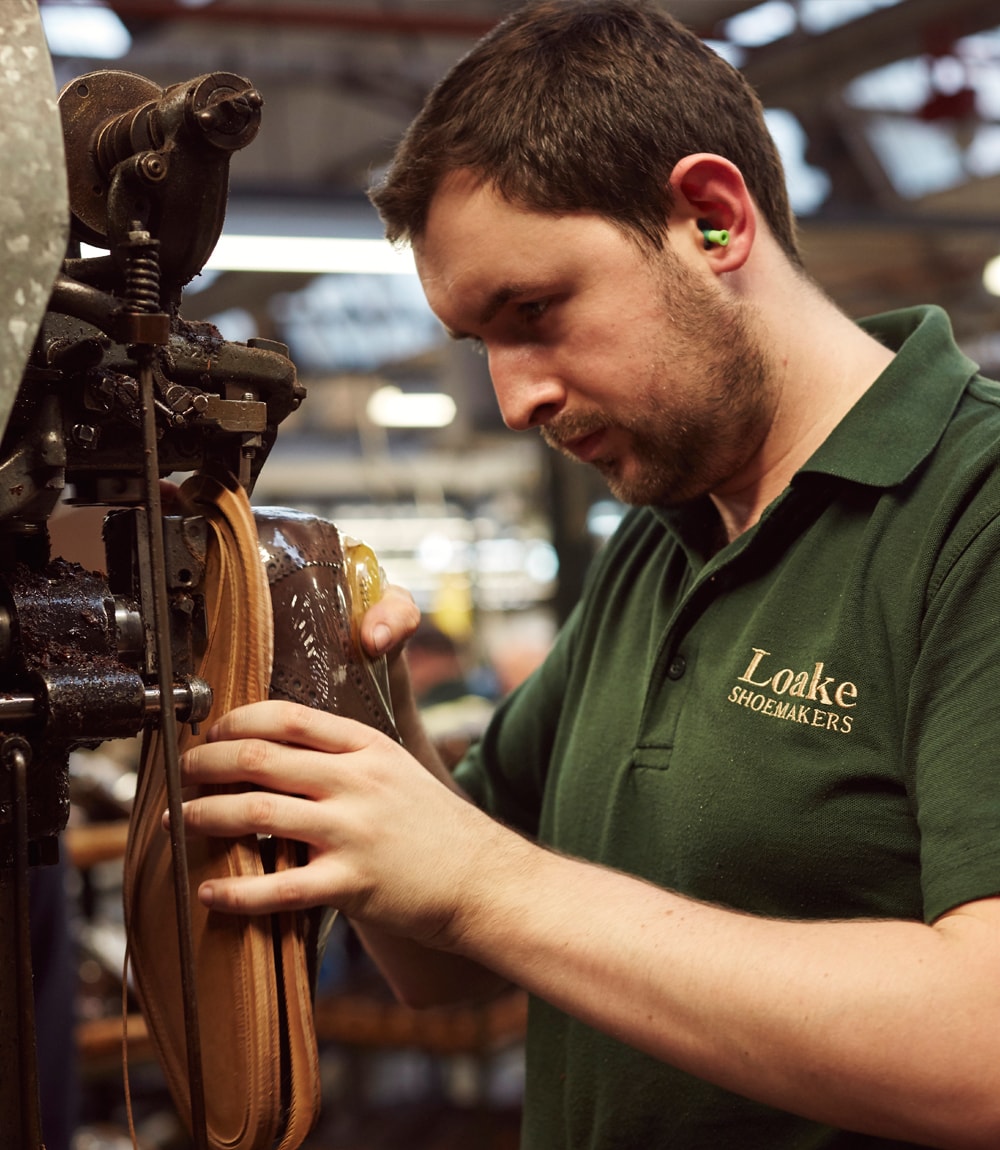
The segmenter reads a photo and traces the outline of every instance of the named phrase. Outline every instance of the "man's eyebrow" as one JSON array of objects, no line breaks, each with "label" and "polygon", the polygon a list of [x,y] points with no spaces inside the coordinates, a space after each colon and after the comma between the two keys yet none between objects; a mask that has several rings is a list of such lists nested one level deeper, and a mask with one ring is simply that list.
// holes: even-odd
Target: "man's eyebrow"
[{"label": "man's eyebrow", "polygon": [[[500,286],[490,294],[477,316],[477,324],[481,326],[488,324],[510,300],[523,295],[529,295],[538,290],[537,286],[524,282],[511,282]],[[474,338],[467,333],[445,327],[448,337],[457,341]]]}]

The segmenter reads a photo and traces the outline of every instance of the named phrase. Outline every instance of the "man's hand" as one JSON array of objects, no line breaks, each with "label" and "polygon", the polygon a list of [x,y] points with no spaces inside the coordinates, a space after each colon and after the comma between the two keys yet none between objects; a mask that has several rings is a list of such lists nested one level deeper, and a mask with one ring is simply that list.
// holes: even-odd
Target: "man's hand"
[{"label": "man's hand", "polygon": [[420,612],[411,594],[403,588],[389,583],[385,588],[379,600],[370,607],[363,617],[360,632],[361,642],[366,654],[372,657],[385,655],[391,659],[398,655],[406,641],[416,630],[420,621]]},{"label": "man's hand", "polygon": [[184,804],[185,827],[193,833],[227,837],[265,833],[307,843],[310,858],[307,866],[256,878],[217,879],[202,886],[201,901],[221,911],[255,913],[317,905],[334,905],[352,918],[433,946],[448,946],[464,901],[487,894],[472,888],[486,883],[496,859],[496,838],[510,835],[432,775],[401,746],[364,724],[288,702],[270,701],[239,708],[224,716],[209,733],[207,742],[182,756],[183,784],[245,788],[193,798]]},{"label": "man's hand", "polygon": [[414,752],[424,762],[422,730],[403,652],[405,643],[418,627],[421,616],[418,608],[410,593],[402,587],[390,584],[384,590],[380,599],[369,608],[361,621],[360,640],[364,652],[371,657],[386,656],[391,701],[395,720],[401,736],[408,745],[420,738],[422,745],[413,747]]}]

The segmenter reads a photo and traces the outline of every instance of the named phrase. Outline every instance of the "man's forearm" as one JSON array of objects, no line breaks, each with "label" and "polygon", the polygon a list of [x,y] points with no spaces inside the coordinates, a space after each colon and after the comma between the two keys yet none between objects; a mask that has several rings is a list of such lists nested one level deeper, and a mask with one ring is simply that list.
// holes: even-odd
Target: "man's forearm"
[{"label": "man's forearm", "polygon": [[480,896],[458,924],[456,944],[463,955],[490,961],[503,974],[580,1019],[685,1070],[757,1100],[838,1126],[939,1147],[1000,1146],[1000,917],[995,900],[974,904],[931,927],[919,923],[870,921],[815,923],[766,920],[694,902],[623,875],[524,845],[516,882],[497,876],[486,899]]},{"label": "man's forearm", "polygon": [[365,948],[400,1001],[412,1007],[423,1007],[464,1002],[481,1002],[490,999],[509,985],[506,979],[476,962],[446,951],[427,948],[414,941],[357,923],[352,923]]},{"label": "man's forearm", "polygon": [[[445,951],[429,948],[407,938],[367,925],[354,922],[352,926],[399,1000],[411,1006],[420,1007],[466,1001],[482,1001],[492,997],[507,985],[507,981],[478,963]],[[445,766],[422,721],[406,677],[394,700],[397,730],[408,751],[433,775],[457,793],[466,797]]]},{"label": "man's forearm", "polygon": [[422,719],[419,707],[414,696],[405,660],[405,653],[396,660],[391,670],[391,691],[395,725],[400,739],[409,752],[433,775],[457,793],[463,793],[451,776],[427,731]]}]

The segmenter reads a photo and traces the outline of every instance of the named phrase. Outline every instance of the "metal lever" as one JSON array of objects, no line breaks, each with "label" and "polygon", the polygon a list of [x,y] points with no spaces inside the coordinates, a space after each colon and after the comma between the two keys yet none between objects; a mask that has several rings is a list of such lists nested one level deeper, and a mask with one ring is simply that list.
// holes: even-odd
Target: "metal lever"
[{"label": "metal lever", "polygon": [[14,831],[12,864],[0,883],[0,914],[13,938],[14,976],[0,988],[0,1013],[6,1033],[16,1036],[16,1065],[6,1068],[0,1088],[5,1133],[13,1137],[18,1150],[44,1150],[41,1133],[29,911],[29,878],[28,789],[27,772],[31,757],[31,746],[19,736],[9,736],[0,741],[0,769]]},{"label": "metal lever", "polygon": [[[186,683],[173,685],[169,704],[163,706],[160,687],[147,687],[143,694],[143,714],[135,716],[137,730],[145,719],[157,717],[172,712],[176,721],[198,723],[207,717],[212,701],[211,688],[204,680],[192,677]],[[35,719],[45,711],[44,703],[34,695],[22,693],[5,693],[0,699],[0,727],[6,728]],[[97,739],[102,733],[96,726],[98,718],[87,726]],[[117,732],[110,737],[120,737]]]},{"label": "metal lever", "polygon": [[[166,777],[176,912],[179,931],[180,963],[191,1109],[192,1135],[196,1150],[209,1150],[195,972],[187,855],[183,824],[177,725],[165,710],[160,717]],[[144,477],[147,506],[145,543],[152,594],[153,633],[161,699],[170,698],[173,690],[173,661],[170,642],[170,618],[162,524],[162,504],[160,496],[153,362],[155,344],[143,342],[135,346],[142,416]],[[159,299],[154,286],[147,284],[143,301],[133,298],[135,327],[148,337],[157,339],[153,299]],[[141,252],[141,271],[144,278],[155,271],[156,246],[136,228],[131,234]],[[166,324],[159,342],[166,342],[170,327]]]}]

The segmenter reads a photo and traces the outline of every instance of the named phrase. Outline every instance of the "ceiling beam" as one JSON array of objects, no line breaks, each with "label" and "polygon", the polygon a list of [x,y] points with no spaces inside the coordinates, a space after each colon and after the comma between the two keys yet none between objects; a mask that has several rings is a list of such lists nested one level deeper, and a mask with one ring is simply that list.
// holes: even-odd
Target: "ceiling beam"
[{"label": "ceiling beam", "polygon": [[857,76],[899,60],[942,50],[959,38],[1000,26],[1000,8],[995,0],[906,0],[891,7],[877,9],[868,15],[815,36],[804,34],[792,36],[751,52],[742,70],[765,104],[779,104],[784,108],[809,107],[822,101],[826,93],[837,92]]},{"label": "ceiling beam", "polygon": [[174,0],[110,0],[108,5],[122,20],[137,20],[273,26],[284,28],[306,28],[409,36],[430,35],[452,37],[478,38],[497,24],[497,17],[481,15],[455,15],[421,11],[355,9],[316,5],[269,4],[265,5],[218,3],[200,7],[182,7]]},{"label": "ceiling beam", "polygon": [[[354,9],[317,5],[215,3],[201,7],[182,7],[174,0],[109,0],[108,6],[125,20],[173,21],[263,25],[291,28],[304,27],[367,33],[418,36],[427,35],[476,39],[494,27],[506,10],[498,5],[496,14],[457,15],[423,11]],[[757,0],[665,0],[662,6],[678,19],[704,37],[712,37],[724,21],[754,4]]]}]

